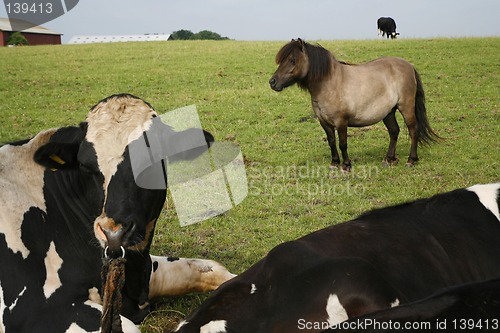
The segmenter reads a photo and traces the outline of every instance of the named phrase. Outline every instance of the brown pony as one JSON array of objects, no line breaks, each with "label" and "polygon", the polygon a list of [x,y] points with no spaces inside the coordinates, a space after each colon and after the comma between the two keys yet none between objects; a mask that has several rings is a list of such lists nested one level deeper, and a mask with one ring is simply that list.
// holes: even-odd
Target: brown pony
[{"label": "brown pony", "polygon": [[384,57],[359,65],[353,65],[338,61],[329,51],[320,46],[307,43],[299,38],[283,46],[276,56],[276,62],[279,66],[269,82],[272,89],[278,92],[296,83],[300,88],[310,91],[313,109],[326,133],[332,156],[331,167],[336,167],[341,163],[336,147],[335,128],[339,137],[339,145],[343,160],[342,171],[350,171],[351,163],[347,151],[347,127],[359,127],[371,125],[383,120],[390,134],[390,144],[382,164],[389,165],[397,163],[396,150],[399,128],[395,115],[396,108],[400,111],[408,128],[411,141],[410,153],[406,166],[413,166],[418,159],[417,150],[418,143],[429,143],[435,141],[440,137],[430,128],[426,113],[424,92],[419,75],[413,66],[403,59],[394,57]]}]

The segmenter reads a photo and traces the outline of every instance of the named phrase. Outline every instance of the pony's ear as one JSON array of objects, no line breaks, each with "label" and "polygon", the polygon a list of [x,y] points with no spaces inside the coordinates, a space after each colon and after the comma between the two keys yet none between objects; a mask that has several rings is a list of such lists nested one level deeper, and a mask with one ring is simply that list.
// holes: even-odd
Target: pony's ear
[{"label": "pony's ear", "polygon": [[304,41],[300,38],[298,38],[297,41],[299,44],[300,49],[303,50],[304,46]]}]

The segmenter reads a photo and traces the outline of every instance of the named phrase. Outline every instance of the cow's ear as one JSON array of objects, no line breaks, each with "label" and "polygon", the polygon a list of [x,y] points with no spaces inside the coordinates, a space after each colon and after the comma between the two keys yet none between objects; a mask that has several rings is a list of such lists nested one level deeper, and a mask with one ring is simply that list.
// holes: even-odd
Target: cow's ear
[{"label": "cow's ear", "polygon": [[87,128],[87,123],[83,122],[79,127],[65,127],[58,129],[56,133],[51,137],[50,142],[40,147],[35,153],[34,158],[35,162],[52,170],[67,169],[75,168],[79,166],[77,158],[80,145],[84,138]]},{"label": "cow's ear", "polygon": [[75,168],[79,166],[77,158],[78,153],[80,144],[76,143],[49,142],[41,147],[35,152],[34,159],[37,163],[41,165],[54,171],[59,170]]}]

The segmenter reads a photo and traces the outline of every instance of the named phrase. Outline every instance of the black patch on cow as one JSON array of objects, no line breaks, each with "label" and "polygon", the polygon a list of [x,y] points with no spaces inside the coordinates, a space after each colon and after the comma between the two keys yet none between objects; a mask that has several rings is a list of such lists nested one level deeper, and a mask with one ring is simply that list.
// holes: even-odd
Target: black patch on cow
[{"label": "black patch on cow", "polygon": [[158,268],[159,264],[157,261],[154,261],[153,264],[153,272],[156,272]]},{"label": "black patch on cow", "polygon": [[167,257],[167,261],[172,262],[177,261],[181,258],[177,257]]}]

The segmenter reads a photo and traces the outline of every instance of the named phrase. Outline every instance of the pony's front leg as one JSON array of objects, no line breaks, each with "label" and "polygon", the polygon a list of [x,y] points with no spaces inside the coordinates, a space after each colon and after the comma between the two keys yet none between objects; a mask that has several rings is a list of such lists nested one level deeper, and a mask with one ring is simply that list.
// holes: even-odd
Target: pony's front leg
[{"label": "pony's front leg", "polygon": [[342,172],[350,172],[351,170],[351,161],[348,155],[347,148],[347,124],[342,124],[337,126],[336,125],[339,138],[339,147],[341,151],[343,160],[342,168]]},{"label": "pony's front leg", "polygon": [[335,128],[335,127],[320,119],[320,123],[326,134],[328,143],[331,151],[331,160],[330,169],[336,169],[340,163],[340,160],[338,152],[336,147]]}]

